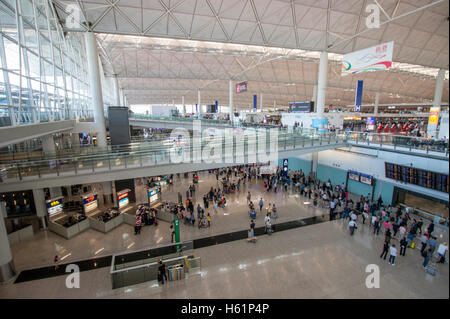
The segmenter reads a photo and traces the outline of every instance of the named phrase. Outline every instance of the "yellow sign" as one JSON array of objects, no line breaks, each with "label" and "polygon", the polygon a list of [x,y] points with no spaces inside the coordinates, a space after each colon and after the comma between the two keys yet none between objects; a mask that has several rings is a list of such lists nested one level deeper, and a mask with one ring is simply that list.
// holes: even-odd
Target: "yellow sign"
[{"label": "yellow sign", "polygon": [[441,108],[434,107],[430,108],[430,111],[428,123],[430,125],[436,125],[438,124],[439,114],[440,109]]}]

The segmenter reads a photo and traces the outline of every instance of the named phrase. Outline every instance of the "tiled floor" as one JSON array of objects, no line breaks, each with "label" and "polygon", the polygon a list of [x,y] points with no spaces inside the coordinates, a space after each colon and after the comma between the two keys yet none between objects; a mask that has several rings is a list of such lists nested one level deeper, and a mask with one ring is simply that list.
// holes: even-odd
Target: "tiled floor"
[{"label": "tiled floor", "polygon": [[[68,240],[49,231],[39,231],[31,240],[12,245],[12,251],[15,265],[17,270],[21,270],[51,265],[55,254],[64,259],[63,263],[128,251],[133,251],[170,243],[169,224],[161,221],[157,227],[149,226],[143,228],[140,235],[135,236],[132,226],[124,224],[106,234],[90,229]],[[247,191],[251,192],[254,203],[257,207],[260,196],[263,196],[265,206],[275,202],[278,209],[279,219],[274,223],[290,220],[319,215],[326,213],[324,209],[316,209],[305,203],[310,201],[306,198],[280,191],[276,193],[265,193],[261,182],[250,182],[238,193],[227,196],[228,206],[223,209],[219,208],[216,214],[211,206],[208,211],[212,216],[211,228],[202,229],[181,223],[181,240],[185,241],[196,238],[206,237],[216,234],[247,229],[250,223],[246,199]],[[164,201],[177,201],[179,191],[185,201],[185,194],[191,178],[187,179],[181,177],[180,181],[175,178],[174,186],[163,186],[162,197]],[[196,194],[203,208],[202,196],[212,187],[221,187],[220,183],[216,181],[215,175],[201,172]],[[262,214],[257,214],[256,227],[264,225]],[[145,197],[142,190],[136,194],[138,200]]]},{"label": "tiled floor", "polygon": [[[396,267],[379,258],[382,246],[383,236],[374,237],[366,226],[361,225],[353,237],[349,236],[346,221],[338,220],[276,233],[271,236],[261,236],[256,244],[248,243],[244,240],[198,249],[193,252],[202,259],[202,269],[200,274],[192,275],[183,280],[166,284],[161,286],[153,282],[112,290],[109,275],[109,269],[105,268],[81,273],[80,289],[66,289],[64,276],[22,283],[0,287],[0,298],[204,298],[400,298],[404,299],[419,298],[449,298],[449,271],[448,264],[439,264],[436,276],[427,275],[421,266],[422,260],[418,250],[407,249],[406,257],[398,257]],[[367,264],[377,264],[380,270],[380,288],[368,289],[365,284],[368,275],[365,271]]]}]

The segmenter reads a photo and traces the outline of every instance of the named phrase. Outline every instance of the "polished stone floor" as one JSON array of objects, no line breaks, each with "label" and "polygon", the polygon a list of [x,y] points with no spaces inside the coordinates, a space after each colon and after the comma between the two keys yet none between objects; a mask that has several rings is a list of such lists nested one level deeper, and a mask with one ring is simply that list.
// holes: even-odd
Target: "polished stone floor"
[{"label": "polished stone floor", "polygon": [[[61,276],[0,287],[0,298],[181,298],[369,298],[399,298],[403,299],[420,298],[449,298],[449,271],[448,264],[438,264],[436,277],[429,275],[421,267],[422,260],[418,249],[408,249],[405,257],[398,257],[396,267],[379,258],[382,246],[383,236],[375,237],[365,225],[361,225],[352,238],[349,234],[346,221],[339,220],[275,233],[271,236],[260,236],[256,244],[247,243],[246,239],[193,250],[193,254],[202,258],[202,270],[197,274],[191,275],[184,280],[158,285],[155,281],[118,289],[112,290],[108,267],[81,273],[80,289],[68,289],[65,285],[65,277]],[[380,288],[367,288],[365,282],[368,275],[365,270],[368,264],[377,264],[380,270]]]},{"label": "polished stone floor", "polygon": [[[169,233],[169,223],[161,221],[158,226],[144,226],[140,235],[135,236],[133,226],[124,224],[106,234],[90,229],[68,240],[50,231],[39,231],[32,239],[11,246],[15,266],[18,271],[52,265],[54,256],[57,255],[65,263],[103,256],[107,256],[117,253],[142,249],[169,244],[171,240]],[[216,214],[211,206],[207,211],[212,215],[211,227],[202,229],[181,223],[181,240],[185,241],[249,228],[250,221],[246,199],[247,191],[251,191],[253,203],[257,206],[260,197],[263,197],[265,207],[270,203],[276,203],[279,217],[274,223],[327,214],[326,210],[312,207],[307,198],[288,192],[264,192],[262,182],[249,182],[238,193],[227,195],[228,206],[223,209],[219,207]],[[185,192],[192,178],[184,179],[182,175],[180,179],[175,178],[174,185],[164,187],[162,191],[162,197],[164,201],[177,201],[179,191],[185,201]],[[200,174],[200,178],[195,196],[203,207],[202,196],[212,187],[221,187],[221,183],[216,181],[215,175],[205,172]],[[258,213],[255,223],[257,227],[264,225],[263,215]],[[136,195],[137,201],[145,199],[144,189],[139,189]]]}]

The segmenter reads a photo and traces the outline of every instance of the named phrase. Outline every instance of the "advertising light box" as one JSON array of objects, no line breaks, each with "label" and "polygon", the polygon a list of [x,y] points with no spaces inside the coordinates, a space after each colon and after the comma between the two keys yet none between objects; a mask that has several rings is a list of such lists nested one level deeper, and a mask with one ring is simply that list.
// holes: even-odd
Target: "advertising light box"
[{"label": "advertising light box", "polygon": [[247,91],[247,82],[242,82],[238,84],[236,84],[236,94],[242,93]]},{"label": "advertising light box", "polygon": [[52,217],[59,214],[63,212],[63,197],[58,197],[58,198],[47,200],[46,203],[47,210],[49,217]]},{"label": "advertising light box", "polygon": [[93,194],[83,197],[83,204],[84,212],[87,213],[94,211],[98,208],[98,205],[97,194]]},{"label": "advertising light box", "polygon": [[373,181],[373,176],[368,175],[360,173],[360,182],[368,185],[372,185]]},{"label": "advertising light box", "polygon": [[160,197],[160,193],[158,188],[153,188],[148,191],[149,204],[152,204],[158,201]]},{"label": "advertising light box", "polygon": [[348,171],[348,178],[352,180],[357,181],[359,182],[360,180],[360,176],[358,172],[350,171]]},{"label": "advertising light box", "polygon": [[127,206],[129,203],[129,189],[128,189],[121,191],[117,193],[117,197],[119,209],[120,208]]}]

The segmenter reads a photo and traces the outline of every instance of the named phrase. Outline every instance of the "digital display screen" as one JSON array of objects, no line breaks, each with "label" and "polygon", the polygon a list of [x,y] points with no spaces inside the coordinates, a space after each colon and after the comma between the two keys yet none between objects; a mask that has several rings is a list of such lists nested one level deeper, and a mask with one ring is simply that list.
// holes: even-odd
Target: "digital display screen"
[{"label": "digital display screen", "polygon": [[60,198],[56,199],[50,200],[46,202],[46,205],[49,216],[51,217],[63,212],[63,202],[62,198]]},{"label": "digital display screen", "polygon": [[375,125],[375,117],[368,117],[367,120],[366,124],[369,125]]},{"label": "digital display screen", "polygon": [[247,90],[247,82],[242,82],[236,85],[236,94],[243,93],[241,92],[246,92]]},{"label": "digital display screen", "polygon": [[159,199],[159,189],[151,189],[153,190],[149,190],[148,194],[149,200],[149,204],[151,204],[155,202]]},{"label": "digital display screen", "polygon": [[449,175],[438,173],[406,166],[399,165],[385,162],[385,173],[387,178],[393,179],[398,181],[436,190],[442,192],[449,193],[448,185],[449,183]]},{"label": "digital display screen", "polygon": [[348,174],[348,178],[352,180],[357,181],[359,182],[360,180],[360,176],[357,172],[349,171]]},{"label": "digital display screen", "polygon": [[118,205],[120,209],[121,208],[128,205],[129,203],[129,198],[127,197],[125,197],[121,199],[118,201]]},{"label": "digital display screen", "polygon": [[368,175],[364,174],[361,173],[360,176],[360,182],[368,185],[372,185],[373,183],[373,176]]},{"label": "digital display screen", "polygon": [[85,198],[83,198],[83,204],[85,213],[87,213],[96,210],[98,207],[97,195],[96,194]]},{"label": "digital display screen", "polygon": [[303,102],[290,102],[289,104],[289,108],[290,112],[296,112],[305,113],[309,113],[314,111],[314,102],[310,101],[305,101]]}]

